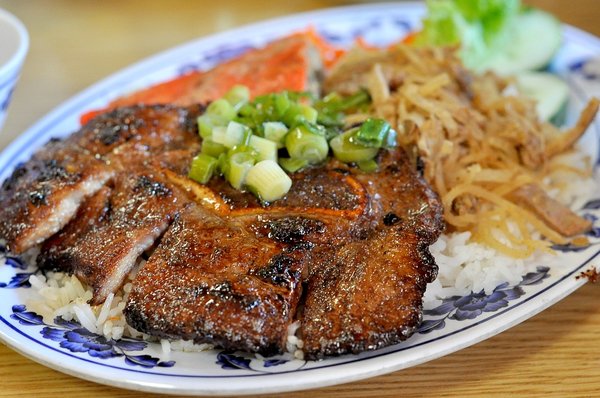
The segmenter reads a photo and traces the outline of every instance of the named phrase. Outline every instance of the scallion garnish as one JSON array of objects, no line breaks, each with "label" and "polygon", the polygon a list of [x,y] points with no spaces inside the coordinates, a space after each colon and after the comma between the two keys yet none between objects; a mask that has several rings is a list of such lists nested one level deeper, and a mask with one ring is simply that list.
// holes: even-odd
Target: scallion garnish
[{"label": "scallion garnish", "polygon": [[347,112],[359,109],[370,103],[370,96],[366,91],[362,90],[350,96],[344,98],[337,93],[332,93],[318,101],[314,105],[318,112],[317,122],[325,126],[332,127],[343,127],[344,115]]},{"label": "scallion garnish", "polygon": [[206,138],[202,140],[201,153],[217,158],[221,154],[227,152],[227,147],[221,144],[215,142],[210,138]]},{"label": "scallion garnish", "polygon": [[224,97],[228,102],[228,103],[232,105],[235,110],[238,110],[249,101],[250,97],[250,93],[249,89],[245,86],[240,85],[236,85],[227,92]]},{"label": "scallion garnish", "polygon": [[203,138],[208,138],[212,136],[212,131],[214,127],[219,126],[227,126],[228,120],[222,117],[217,115],[213,115],[206,113],[200,116],[199,116],[197,120],[199,129],[200,136]]},{"label": "scallion garnish", "polygon": [[279,158],[279,163],[282,168],[289,173],[294,173],[300,170],[305,167],[309,164],[307,160],[295,158]]},{"label": "scallion garnish", "polygon": [[387,135],[391,128],[388,122],[387,122],[382,119],[374,119],[370,118],[365,121],[358,129],[354,137],[357,143],[369,147],[380,148],[384,145]]},{"label": "scallion garnish", "polygon": [[355,137],[356,137],[357,129],[352,129],[334,138],[329,142],[335,157],[339,160],[346,163],[358,162],[373,159],[377,154],[380,148],[368,147],[363,145],[358,142]]},{"label": "scallion garnish", "polygon": [[263,122],[263,133],[265,138],[276,143],[278,149],[285,147],[285,137],[289,130],[285,124],[281,122],[270,122]]},{"label": "scallion garnish", "polygon": [[303,126],[299,126],[288,133],[285,140],[285,146],[291,158],[304,160],[311,164],[316,164],[326,159],[329,151],[329,146],[324,136],[311,132]]},{"label": "scallion garnish", "polygon": [[195,156],[192,162],[188,176],[192,179],[200,183],[205,184],[211,179],[217,165],[217,159],[211,156],[202,153]]},{"label": "scallion garnish", "polygon": [[294,126],[303,121],[309,121],[314,119],[316,122],[315,112],[312,111],[315,109],[308,107],[304,106],[301,104],[291,102],[284,114],[281,116],[281,120],[288,126]]},{"label": "scallion garnish", "polygon": [[242,189],[246,181],[247,172],[255,165],[255,156],[249,152],[236,152],[238,153],[233,153],[228,157],[229,163],[226,178],[233,187],[237,189]]},{"label": "scallion garnish", "polygon": [[271,202],[285,196],[291,187],[292,183],[291,179],[279,165],[278,163],[272,160],[264,160],[251,167],[246,176],[246,184],[249,189],[258,196],[259,199],[266,202]]},{"label": "scallion garnish", "polygon": [[357,162],[357,165],[361,171],[368,173],[371,173],[377,171],[379,166],[377,162],[373,159],[368,159],[370,160],[365,160]]},{"label": "scallion garnish", "polygon": [[275,110],[278,115],[284,115],[290,105],[290,100],[288,97],[287,92],[284,92],[279,94],[274,97],[274,106]]},{"label": "scallion garnish", "polygon": [[231,103],[224,98],[222,98],[212,102],[208,107],[206,111],[209,115],[219,116],[227,120],[233,120],[237,113],[235,109]]},{"label": "scallion garnish", "polygon": [[383,145],[384,148],[389,149],[393,148],[397,146],[397,133],[394,129],[390,129],[387,134],[385,141]]},{"label": "scallion garnish", "polygon": [[277,152],[278,148],[276,143],[270,140],[252,134],[249,141],[249,145],[257,152],[257,161],[266,160],[270,160],[277,161]]},{"label": "scallion garnish", "polygon": [[218,126],[213,127],[212,137],[211,137],[214,142],[221,144],[228,148],[232,148],[241,145],[247,145],[252,135],[252,133],[250,129],[244,125],[233,121],[230,121],[226,127]]},{"label": "scallion garnish", "polygon": [[286,172],[293,173],[326,160],[331,150],[338,160],[348,163],[355,163],[362,171],[369,172],[376,170],[378,166],[375,157],[381,148],[389,148],[396,145],[396,133],[387,122],[380,119],[370,119],[357,128],[342,132],[346,112],[359,110],[370,102],[369,94],[363,90],[347,98],[334,93],[318,100],[305,93],[287,92],[262,95],[250,100],[250,92],[245,86],[234,86],[224,97],[213,102],[207,108],[206,113],[198,118],[199,133],[203,139],[201,153],[192,161],[189,177],[204,184],[215,173],[221,174],[235,189],[248,189],[267,202],[279,199],[287,193],[292,183]]}]

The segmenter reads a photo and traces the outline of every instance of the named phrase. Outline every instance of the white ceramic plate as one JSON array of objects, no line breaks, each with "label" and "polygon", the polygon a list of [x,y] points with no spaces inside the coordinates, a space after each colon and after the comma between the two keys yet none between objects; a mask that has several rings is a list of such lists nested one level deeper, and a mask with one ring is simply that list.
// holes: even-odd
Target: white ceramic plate
[{"label": "white ceramic plate", "polygon": [[[562,298],[584,283],[577,275],[591,266],[590,261],[599,255],[600,231],[598,227],[590,236],[590,246],[576,251],[567,246],[550,262],[539,265],[536,272],[528,273],[518,286],[500,286],[490,295],[476,292],[468,296],[447,298],[440,307],[427,311],[422,329],[406,342],[378,351],[329,359],[320,362],[260,360],[248,355],[215,350],[201,353],[172,353],[168,359],[164,357],[158,344],[135,341],[109,341],[88,332],[73,322],[44,324],[40,317],[25,308],[28,275],[36,270],[9,258],[8,266],[0,267],[0,339],[24,355],[47,366],[88,380],[131,389],[168,393],[208,395],[243,394],[291,391],[342,383],[390,372],[416,365],[461,349],[494,335],[536,314]],[[422,5],[404,3],[359,6],[326,10],[277,19],[197,40],[151,58],[110,77],[73,98],[46,116],[10,145],[0,156],[0,180],[4,180],[18,163],[24,161],[51,137],[67,135],[78,128],[78,118],[84,111],[102,106],[118,95],[177,75],[191,68],[207,68],[252,46],[259,46],[290,31],[313,25],[327,38],[337,44],[350,44],[357,35],[374,44],[383,44],[395,41],[417,26],[424,10]],[[551,67],[566,78],[573,92],[568,122],[572,122],[583,100],[592,93],[600,94],[598,63],[592,58],[600,56],[600,40],[571,27],[564,27],[564,47]],[[597,122],[584,139],[593,157],[597,158],[599,126]],[[600,193],[597,200],[590,202],[581,212],[595,218],[600,204]]]}]

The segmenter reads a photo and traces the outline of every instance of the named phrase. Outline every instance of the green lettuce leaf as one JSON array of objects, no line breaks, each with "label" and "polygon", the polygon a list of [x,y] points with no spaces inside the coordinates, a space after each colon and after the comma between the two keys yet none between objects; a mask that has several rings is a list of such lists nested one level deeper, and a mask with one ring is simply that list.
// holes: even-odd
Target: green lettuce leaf
[{"label": "green lettuce leaf", "polygon": [[423,29],[418,35],[416,41],[417,45],[431,45],[435,46],[452,45],[461,45],[461,57],[466,66],[477,70],[491,54],[506,45],[510,38],[510,27],[521,8],[520,0],[427,0],[427,15],[423,22]]}]

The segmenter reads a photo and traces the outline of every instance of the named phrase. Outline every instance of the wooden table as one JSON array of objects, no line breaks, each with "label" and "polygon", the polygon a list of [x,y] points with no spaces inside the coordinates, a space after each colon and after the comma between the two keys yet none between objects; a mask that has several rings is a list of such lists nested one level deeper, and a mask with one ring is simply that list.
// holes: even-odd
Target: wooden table
[{"label": "wooden table", "polygon": [[[261,0],[235,2],[235,6],[225,2],[159,1],[131,1],[109,0],[101,2],[87,1],[14,1],[0,0],[0,6],[19,16],[28,27],[31,37],[31,48],[8,118],[0,137],[0,149],[5,146],[27,127],[65,99],[103,77],[153,53],[201,36],[244,24],[291,13],[339,5],[343,2],[307,0],[300,2]],[[292,397],[324,396],[333,397],[431,396],[436,397],[496,396],[503,397],[514,394],[525,396],[589,397],[600,396],[600,293],[600,287],[588,284],[556,305],[520,325],[484,342],[434,361],[401,371],[355,383],[286,395]],[[0,343],[0,396],[134,397],[141,394],[88,382],[54,371],[21,356]],[[600,3],[596,0],[532,0],[527,2],[550,10],[566,22],[600,36]]]}]

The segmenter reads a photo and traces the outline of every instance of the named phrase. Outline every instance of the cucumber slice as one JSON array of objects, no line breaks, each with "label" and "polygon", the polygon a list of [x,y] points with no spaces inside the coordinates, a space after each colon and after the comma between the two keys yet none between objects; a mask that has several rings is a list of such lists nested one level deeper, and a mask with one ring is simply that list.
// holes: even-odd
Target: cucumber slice
[{"label": "cucumber slice", "polygon": [[557,76],[549,73],[541,72],[522,72],[516,76],[516,83],[517,87],[521,93],[537,101],[536,107],[540,119],[544,121],[549,121],[558,125],[563,124],[569,97],[569,90],[567,84]]},{"label": "cucumber slice", "polygon": [[560,22],[553,16],[543,11],[535,9],[526,9],[515,18],[511,40],[504,46],[503,50],[495,53],[485,62],[484,69],[490,69],[502,75],[509,75],[528,70],[540,70],[547,66],[562,43],[562,36]]}]

